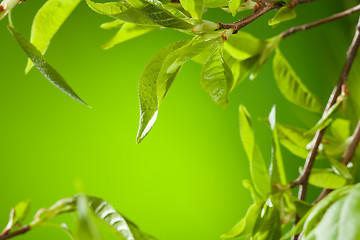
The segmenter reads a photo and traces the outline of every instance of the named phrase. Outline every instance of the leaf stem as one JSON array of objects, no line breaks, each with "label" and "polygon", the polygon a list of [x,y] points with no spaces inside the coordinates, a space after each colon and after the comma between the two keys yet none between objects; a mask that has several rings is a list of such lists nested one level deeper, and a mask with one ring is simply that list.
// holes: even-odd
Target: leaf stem
[{"label": "leaf stem", "polygon": [[25,233],[29,231],[31,229],[29,225],[26,225],[24,226],[18,230],[12,233],[3,235],[0,235],[0,240],[4,240],[12,238]]}]

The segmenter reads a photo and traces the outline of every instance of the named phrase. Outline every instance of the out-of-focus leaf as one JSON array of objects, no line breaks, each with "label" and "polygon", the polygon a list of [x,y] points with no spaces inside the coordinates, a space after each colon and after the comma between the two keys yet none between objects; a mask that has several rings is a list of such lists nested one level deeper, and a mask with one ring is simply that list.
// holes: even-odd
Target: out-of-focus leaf
[{"label": "out-of-focus leaf", "polygon": [[[61,26],[64,22],[77,6],[81,0],[48,0],[38,11],[35,17],[32,25],[30,42],[44,55],[49,45],[51,40]],[[32,62],[29,58],[26,68],[25,72],[28,73],[33,66]]]},{"label": "out-of-focus leaf", "polygon": [[3,231],[3,233],[6,232],[10,231],[13,227],[20,224],[21,225],[28,214],[30,209],[30,200],[26,200],[19,203],[13,208],[11,209],[9,221],[7,225]]},{"label": "out-of-focus leaf", "polygon": [[167,70],[180,54],[180,48],[186,45],[190,41],[179,41],[171,44],[163,48],[153,56],[144,70],[140,78],[139,83],[140,116],[139,128],[137,136],[137,143],[139,143],[147,134],[151,129],[157,118],[159,106],[166,94],[180,69],[180,67],[173,73],[167,75]]},{"label": "out-of-focus leaf", "polygon": [[267,44],[266,41],[258,39],[254,37],[250,34],[242,31],[240,31],[237,33],[232,35],[228,40],[224,42],[224,49],[234,58],[238,60],[242,61],[261,54]]},{"label": "out-of-focus leaf", "polygon": [[335,172],[339,175],[340,175],[346,178],[347,179],[352,179],[352,174],[351,174],[349,169],[342,163],[338,161],[337,160],[337,159],[331,157],[327,157],[327,159]]},{"label": "out-of-focus leaf", "polygon": [[255,142],[255,139],[252,127],[250,115],[244,106],[240,105],[239,112],[240,133],[242,142],[249,161],[250,167],[250,172],[254,186],[256,190],[260,195],[262,197],[270,192],[270,181],[266,165],[263,158],[259,148]]},{"label": "out-of-focus leaf", "polygon": [[[125,22],[121,20],[114,20],[110,22],[106,22],[100,25],[101,28],[104,29],[120,28],[122,27]],[[154,26],[156,26],[155,24]]]},{"label": "out-of-focus leaf", "polygon": [[312,93],[311,93],[301,81],[287,61],[278,49],[273,60],[273,70],[276,81],[279,88],[284,97],[293,103],[310,111],[318,112],[322,112],[323,108],[321,103],[319,99]]},{"label": "out-of-focus leaf", "polygon": [[89,209],[89,205],[87,197],[84,195],[78,195],[76,198],[77,205],[76,210],[77,208],[78,218],[77,235],[76,235],[78,239],[95,240],[99,240],[101,239],[100,235],[92,218],[91,217]]},{"label": "out-of-focus leaf", "polygon": [[236,15],[239,8],[244,1],[245,0],[230,0],[228,4],[229,9],[230,9],[233,16],[235,16]]},{"label": "out-of-focus leaf", "polygon": [[269,20],[268,24],[271,26],[273,26],[285,21],[287,21],[296,18],[296,13],[294,9],[295,8],[290,8],[286,6],[284,6],[278,10],[273,18]]},{"label": "out-of-focus leaf", "polygon": [[50,65],[47,62],[43,56],[36,47],[27,40],[16,30],[12,26],[8,26],[8,28],[15,38],[21,47],[41,73],[52,83],[61,90],[67,94],[74,99],[86,105],[87,105],[72,89],[67,83],[63,77]]},{"label": "out-of-focus leaf", "polygon": [[296,211],[299,217],[301,218],[306,215],[307,212],[311,209],[313,205],[304,201],[300,200],[295,197],[291,195],[290,194],[290,199],[294,205],[296,209]]},{"label": "out-of-focus leaf", "polygon": [[260,203],[261,200],[260,200],[258,195],[256,191],[255,190],[254,186],[250,181],[245,179],[245,180],[242,181],[243,186],[248,190],[249,190],[250,193],[254,202],[256,203]]},{"label": "out-of-focus leaf", "polygon": [[332,169],[317,169],[313,168],[310,175],[309,179],[309,183],[312,185],[322,188],[335,189],[340,188],[346,185],[347,179],[344,177],[335,173]]},{"label": "out-of-focus leaf", "polygon": [[125,240],[154,240],[156,239],[143,232],[133,223],[120,214],[116,209],[107,202],[102,199],[94,197],[88,197],[90,209],[98,218],[102,220],[116,232],[120,239]]},{"label": "out-of-focus leaf", "polygon": [[270,173],[271,185],[278,184],[285,185],[287,184],[286,175],[285,171],[282,157],[280,147],[278,140],[277,128],[276,119],[276,108],[277,107],[273,106],[268,118],[272,132],[273,137],[272,152],[270,171]]},{"label": "out-of-focus leaf", "polygon": [[305,236],[305,240],[329,240],[327,239],[336,240],[349,240],[360,239],[360,221],[359,223],[360,215],[360,186],[358,183],[351,191],[348,195],[340,199],[330,206],[324,215],[319,223],[309,234]]},{"label": "out-of-focus leaf", "polygon": [[115,45],[126,41],[137,37],[160,28],[157,26],[140,25],[131,23],[124,23],[114,37],[102,44],[101,48],[105,50],[114,47]]},{"label": "out-of-focus leaf", "polygon": [[217,46],[213,52],[205,63],[202,69],[200,76],[200,82],[202,87],[210,96],[213,101],[218,105],[224,108],[228,107],[228,95],[232,89],[233,83],[233,76],[231,70],[225,62],[223,58],[222,50],[221,46]]},{"label": "out-of-focus leaf", "polygon": [[254,204],[249,207],[245,217],[238,222],[227,234],[224,234],[220,237],[223,239],[240,238],[251,237],[255,224],[256,221],[258,217],[261,213],[261,211],[263,204]]},{"label": "out-of-focus leaf", "polygon": [[204,7],[209,8],[216,8],[224,6],[227,6],[229,1],[230,0],[205,0]]},{"label": "out-of-focus leaf", "polygon": [[192,17],[197,19],[201,19],[202,17],[204,5],[205,0],[180,0],[180,2],[184,9],[191,14]]},{"label": "out-of-focus leaf", "polygon": [[157,0],[145,1],[146,0],[131,1],[131,3],[125,0],[123,0],[116,2],[100,3],[96,3],[90,0],[86,0],[89,7],[96,12],[100,14],[105,15],[128,22],[138,24],[152,25],[156,24],[164,27],[180,29],[191,29],[193,25],[178,17],[173,14],[162,6],[162,3]]},{"label": "out-of-focus leaf", "polygon": [[331,132],[333,136],[340,139],[344,141],[350,136],[350,124],[351,124],[349,120],[340,118],[336,118],[332,123],[330,127]]}]

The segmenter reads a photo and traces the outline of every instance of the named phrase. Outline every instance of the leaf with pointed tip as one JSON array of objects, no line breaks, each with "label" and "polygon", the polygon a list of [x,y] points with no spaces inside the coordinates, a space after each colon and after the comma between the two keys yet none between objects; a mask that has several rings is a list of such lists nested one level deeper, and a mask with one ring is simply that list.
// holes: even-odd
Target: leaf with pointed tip
[{"label": "leaf with pointed tip", "polygon": [[250,172],[253,184],[256,190],[259,194],[262,197],[270,192],[270,181],[268,173],[267,168],[262,155],[259,148],[255,142],[255,138],[252,127],[251,117],[247,110],[244,106],[240,105],[239,110],[239,114],[240,132],[241,138],[245,152],[248,158],[250,166]]},{"label": "leaf with pointed tip", "polygon": [[276,108],[277,107],[273,106],[269,115],[269,119],[270,125],[272,132],[273,138],[272,153],[270,169],[270,173],[271,185],[279,184],[284,185],[288,184],[287,183],[285,171],[279,143],[278,138],[277,130],[276,117]]},{"label": "leaf with pointed tip", "polygon": [[347,179],[343,176],[337,174],[331,169],[315,169],[313,168],[310,175],[309,179],[309,183],[314,186],[316,186],[322,188],[335,189],[340,188],[346,185],[347,181]]},{"label": "leaf with pointed tip", "polygon": [[271,26],[273,26],[277,25],[282,22],[290,20],[296,18],[296,13],[294,9],[295,8],[290,8],[286,6],[284,6],[278,10],[273,18],[269,20],[268,24]]},{"label": "leaf with pointed tip", "polygon": [[33,45],[20,34],[16,29],[9,25],[8,28],[15,38],[21,47],[41,73],[52,83],[61,90],[67,94],[74,99],[86,105],[87,105],[72,89],[66,82],[64,78],[50,65],[47,62],[44,57],[34,45]]},{"label": "leaf with pointed tip", "polygon": [[96,3],[90,0],[86,0],[89,7],[96,12],[100,14],[105,15],[128,22],[137,24],[154,25],[159,25],[164,27],[180,29],[185,29],[183,30],[191,29],[193,25],[178,17],[173,14],[169,11],[164,8],[161,2],[157,0],[146,1],[144,0],[131,0],[131,2],[123,0],[116,2],[100,3]]},{"label": "leaf with pointed tip", "polygon": [[176,59],[179,56],[180,48],[186,45],[190,41],[180,41],[171,44],[163,48],[153,56],[144,70],[140,78],[139,83],[140,116],[139,128],[137,136],[137,144],[148,134],[156,120],[160,104],[165,96],[180,69],[180,66],[175,73],[168,74],[166,72],[168,68]]},{"label": "leaf with pointed tip", "polygon": [[224,234],[220,237],[223,239],[240,238],[251,237],[252,235],[255,224],[258,217],[261,214],[262,204],[254,204],[249,207],[247,212],[244,218],[239,221],[227,234]]},{"label": "leaf with pointed tip", "polygon": [[347,167],[347,166],[340,162],[336,159],[332,157],[328,157],[326,158],[332,167],[336,174],[340,175],[346,178],[347,179],[352,179],[352,175]]},{"label": "leaf with pointed tip", "polygon": [[180,0],[180,2],[184,9],[191,14],[192,17],[196,19],[201,19],[202,17],[204,5],[204,1],[206,0]]},{"label": "leaf with pointed tip", "polygon": [[273,60],[273,70],[276,81],[279,88],[284,97],[293,103],[310,111],[318,112],[322,112],[323,109],[322,104],[318,98],[306,88],[306,87],[301,81],[287,61],[278,49]]},{"label": "leaf with pointed tip", "polygon": [[232,73],[230,69],[223,59],[222,48],[221,46],[217,46],[207,60],[204,65],[201,72],[200,77],[200,82],[202,87],[210,96],[213,101],[219,106],[226,108],[228,105],[228,95],[232,89],[233,83],[233,77]]},{"label": "leaf with pointed tip", "polygon": [[[30,200],[26,200],[19,203],[13,208],[11,210],[9,221],[7,225],[3,231],[3,233],[7,233],[9,231],[14,227],[17,225],[22,225],[22,224],[24,220],[27,216],[29,212],[30,208]],[[1,231],[0,234],[1,236]]]},{"label": "leaf with pointed tip", "polygon": [[118,44],[137,37],[157,29],[159,29],[159,26],[155,26],[141,25],[130,23],[124,23],[118,31],[114,37],[102,44],[101,48],[105,50],[109,49],[113,47]]},{"label": "leaf with pointed tip", "polygon": [[[37,12],[33,21],[31,32],[30,42],[44,55],[47,50],[51,40],[61,26],[77,6],[81,0],[48,0]],[[32,62],[29,58],[26,68],[25,72],[28,73],[33,66]]]},{"label": "leaf with pointed tip", "polygon": [[120,214],[116,209],[103,199],[98,198],[89,196],[88,198],[90,209],[98,218],[102,220],[115,231],[122,240],[154,240],[156,239],[143,232],[133,223]]},{"label": "leaf with pointed tip", "polygon": [[228,4],[228,6],[231,12],[233,17],[235,17],[236,13],[237,15],[238,10],[242,4],[243,2],[244,4],[244,0],[230,0]]}]

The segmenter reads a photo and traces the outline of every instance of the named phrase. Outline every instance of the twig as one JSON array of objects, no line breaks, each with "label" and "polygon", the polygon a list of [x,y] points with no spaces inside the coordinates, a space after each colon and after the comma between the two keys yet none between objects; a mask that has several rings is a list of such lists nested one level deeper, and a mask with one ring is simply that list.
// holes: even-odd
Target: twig
[{"label": "twig", "polygon": [[349,15],[358,11],[360,11],[360,3],[359,5],[339,13],[333,15],[329,17],[311,23],[296,27],[291,28],[281,33],[282,38],[285,38],[299,31],[304,31],[317,26],[336,20],[345,16]]},{"label": "twig", "polygon": [[[352,141],[348,147],[343,155],[342,159],[342,163],[345,165],[348,165],[352,158],[355,154],[355,152],[359,144],[360,140],[360,120],[359,120],[354,132],[352,136],[353,137]],[[330,189],[323,189],[323,190],[319,196],[314,203],[315,204],[317,203],[325,197],[332,191],[334,190]]]},{"label": "twig", "polygon": [[[356,27],[355,35],[347,53],[347,57],[338,82],[333,90],[326,107],[323,116],[324,116],[331,106],[335,103],[337,98],[341,92],[341,89],[347,89],[347,82],[349,73],[354,61],[355,57],[360,45],[360,17]],[[310,151],[306,160],[303,172],[296,180],[291,183],[291,187],[296,187],[294,186],[300,185],[298,195],[298,199],[305,200],[307,189],[309,176],[316,157],[319,145],[322,139],[326,129],[325,127],[324,129],[317,131],[313,141],[313,146]],[[294,235],[292,239],[297,240],[299,235]],[[299,219],[297,217],[296,222],[297,223]]]},{"label": "twig", "polygon": [[0,240],[4,240],[12,238],[25,233],[29,231],[31,229],[29,225],[25,225],[25,226],[18,230],[12,233],[3,235],[0,235]]}]

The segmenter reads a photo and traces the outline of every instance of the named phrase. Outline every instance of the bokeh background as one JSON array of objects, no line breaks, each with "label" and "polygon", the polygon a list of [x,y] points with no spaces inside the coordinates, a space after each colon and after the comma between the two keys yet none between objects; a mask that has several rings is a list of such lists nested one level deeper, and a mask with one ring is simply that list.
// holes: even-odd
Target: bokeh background
[{"label": "bokeh background", "polygon": [[[32,199],[31,216],[40,208],[49,206],[58,200],[76,194],[79,188],[88,194],[104,198],[144,230],[162,240],[217,240],[222,233],[226,233],[245,213],[251,201],[250,195],[241,185],[242,179],[250,179],[248,163],[239,137],[238,116],[238,106],[243,103],[252,115],[256,139],[268,164],[270,160],[271,135],[268,127],[257,119],[267,117],[273,103],[277,105],[278,121],[307,129],[317,121],[319,115],[307,112],[287,102],[276,87],[270,62],[267,63],[254,81],[247,80],[231,93],[229,109],[224,110],[216,106],[201,88],[199,82],[200,65],[193,62],[185,64],[161,108],[157,122],[150,133],[140,145],[135,144],[139,115],[137,91],[138,79],[143,69],[153,54],[168,43],[189,37],[174,30],[159,30],[124,43],[106,51],[101,50],[99,46],[116,32],[98,28],[100,24],[111,19],[92,12],[83,1],[56,35],[46,55],[47,60],[66,78],[69,83],[93,109],[89,109],[70,98],[53,86],[34,68],[27,77],[24,73],[26,57],[7,29],[7,18],[0,22],[0,176],[0,229],[6,225],[10,208],[20,201],[26,199]],[[305,84],[325,102],[339,76],[345,57],[345,52],[351,40],[357,17],[351,16],[305,32],[298,33],[281,42],[280,48]],[[273,16],[274,12],[267,14],[257,21],[243,29],[260,38],[268,38],[290,27],[322,18],[355,5],[358,1],[320,0],[310,4],[299,5],[296,9],[298,17],[275,28],[267,27],[267,20]],[[44,0],[30,1],[17,6],[13,13],[14,26],[29,38],[32,19]],[[66,235],[56,228],[44,227],[17,238],[22,239],[68,239]],[[294,179],[304,161],[283,150],[289,180]],[[231,22],[239,18],[241,14],[235,18],[219,9],[210,9],[203,17],[214,21]],[[71,221],[70,217],[59,217],[54,222]],[[105,231],[105,239],[115,239]],[[309,199],[316,197],[310,194]]]}]

